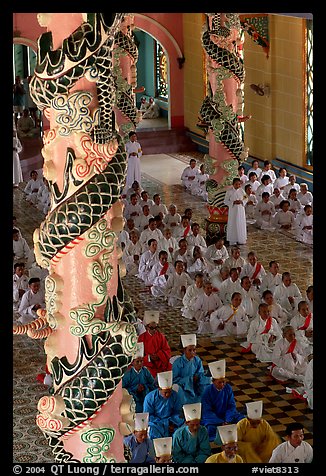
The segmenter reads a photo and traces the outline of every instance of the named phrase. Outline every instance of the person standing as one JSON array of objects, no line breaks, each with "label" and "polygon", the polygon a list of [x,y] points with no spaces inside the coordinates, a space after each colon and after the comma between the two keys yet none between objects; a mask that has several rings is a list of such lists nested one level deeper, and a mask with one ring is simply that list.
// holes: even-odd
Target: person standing
[{"label": "person standing", "polygon": [[242,183],[240,178],[233,178],[233,186],[227,190],[225,197],[224,202],[228,207],[228,214],[226,238],[231,246],[238,244],[242,245],[246,244],[247,238],[247,234],[245,210],[245,205],[243,200],[244,194],[243,190],[241,187]]},{"label": "person standing", "polygon": [[18,188],[19,184],[19,183],[23,182],[23,178],[19,154],[22,150],[22,145],[18,137],[15,129],[13,129],[13,186]]},{"label": "person standing", "polygon": [[15,78],[15,82],[13,86],[13,110],[15,117],[15,123],[17,126],[17,122],[18,118],[22,115],[24,109],[25,95],[25,90],[23,84],[19,75],[18,74]]},{"label": "person standing", "polygon": [[129,140],[126,144],[127,162],[126,188],[129,189],[136,180],[140,185],[141,183],[140,160],[142,154],[141,144],[137,141],[137,136],[136,132],[132,131],[129,134]]}]

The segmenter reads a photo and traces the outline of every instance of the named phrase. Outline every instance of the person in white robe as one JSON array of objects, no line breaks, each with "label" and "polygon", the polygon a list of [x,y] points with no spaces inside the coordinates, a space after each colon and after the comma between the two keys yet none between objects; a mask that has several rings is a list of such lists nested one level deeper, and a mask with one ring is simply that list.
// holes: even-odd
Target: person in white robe
[{"label": "person in white robe", "polygon": [[142,193],[140,185],[138,181],[136,179],[128,190],[127,188],[127,190],[125,196],[125,200],[128,204],[130,202],[131,196],[134,193],[136,193],[138,200],[139,203],[141,199],[141,193]]},{"label": "person in white robe", "polygon": [[166,206],[161,200],[161,196],[157,193],[153,195],[153,204],[150,208],[150,212],[154,217],[160,214],[162,218],[163,221],[165,217],[168,213],[168,210]]},{"label": "person in white robe", "polygon": [[313,354],[313,314],[309,307],[309,304],[303,300],[298,303],[297,311],[290,321],[290,325],[295,329],[297,339],[300,343],[306,350],[307,355]]},{"label": "person in white robe", "polygon": [[240,282],[238,270],[235,268],[231,268],[229,274],[229,278],[225,279],[221,284],[219,290],[219,296],[223,304],[228,304],[231,302],[231,298],[234,292],[238,292],[241,293],[241,282]]},{"label": "person in white robe", "polygon": [[265,275],[262,278],[262,280],[260,285],[259,290],[261,294],[262,295],[264,291],[269,290],[273,292],[274,294],[275,289],[278,285],[282,284],[282,276],[279,272],[279,265],[278,261],[274,260],[273,260],[269,262],[269,268]]},{"label": "person in white robe", "polygon": [[200,172],[197,166],[196,165],[197,163],[195,159],[190,159],[189,166],[188,166],[184,169],[182,173],[181,178],[182,183],[186,189],[190,191],[191,189],[192,184],[195,180],[196,177]]},{"label": "person in white robe", "polygon": [[276,179],[273,184],[274,189],[277,188],[281,190],[281,192],[288,183],[289,183],[289,177],[287,176],[287,172],[285,168],[283,167],[282,166],[279,170],[279,175]]},{"label": "person in white robe", "polygon": [[261,302],[266,303],[268,306],[269,312],[272,317],[277,321],[282,330],[285,326],[289,324],[288,316],[281,306],[276,302],[275,302],[273,294],[270,290],[266,289],[263,293]]},{"label": "person in white robe", "polygon": [[273,194],[273,185],[269,176],[270,175],[263,175],[262,179],[261,180],[261,185],[257,188],[256,193],[256,197],[258,202],[260,202],[262,199],[262,193],[267,192],[268,192],[270,196]]},{"label": "person in white robe", "polygon": [[135,223],[135,227],[141,232],[148,228],[149,224],[149,220],[150,218],[154,218],[152,214],[150,214],[149,209],[149,205],[145,204],[142,208],[142,213],[138,216],[136,216],[134,221]]},{"label": "person in white robe", "polygon": [[175,262],[175,272],[170,275],[167,281],[166,290],[165,294],[169,306],[177,308],[181,308],[183,303],[183,299],[185,295],[187,288],[194,283],[189,276],[184,270],[184,266],[183,261],[179,260]]},{"label": "person in white robe", "polygon": [[193,319],[195,314],[194,307],[197,302],[198,298],[204,293],[204,289],[203,285],[204,281],[204,277],[202,273],[197,273],[194,279],[194,283],[187,287],[186,293],[183,298],[183,305],[181,309],[182,316],[188,319]]},{"label": "person in white robe", "polygon": [[306,372],[304,378],[304,388],[307,400],[308,407],[312,410],[313,410],[313,359],[312,357],[307,366]]},{"label": "person in white robe", "polygon": [[18,309],[18,312],[20,316],[18,320],[23,325],[27,324],[38,318],[37,310],[46,308],[44,291],[41,288],[39,278],[30,278],[28,282],[29,288],[23,295]]},{"label": "person in white robe", "polygon": [[313,205],[313,195],[308,189],[308,184],[306,183],[300,183],[300,190],[297,195],[298,200],[299,200],[303,207],[306,205]]},{"label": "person in white robe", "polygon": [[273,219],[273,225],[279,230],[291,230],[294,228],[295,224],[295,218],[293,213],[289,210],[290,204],[290,203],[287,199],[280,201],[280,207],[279,211],[276,212]]},{"label": "person in white robe", "polygon": [[230,304],[225,304],[210,314],[210,321],[211,331],[214,337],[231,336],[229,335],[240,337],[246,335],[249,327],[249,321],[244,308],[241,304],[242,300],[241,292],[236,292],[232,295]]},{"label": "person in white robe", "polygon": [[151,287],[151,294],[155,297],[165,297],[165,293],[167,282],[169,276],[174,273],[174,268],[171,263],[168,262],[168,253],[162,249],[158,254],[158,262],[155,263],[152,268],[148,275],[147,281]]},{"label": "person in white robe", "polygon": [[130,233],[133,231],[140,233],[139,229],[135,227],[135,224],[133,218],[128,218],[127,221],[124,217],[124,223],[125,221],[124,228],[118,233],[118,237],[117,244],[123,251],[127,244],[130,244]]},{"label": "person in white robe", "polygon": [[140,194],[139,204],[140,204],[143,209],[144,204],[149,206],[149,209],[154,203],[154,201],[153,200],[149,198],[149,194],[147,190],[142,190]]},{"label": "person in white robe", "polygon": [[240,276],[240,278],[244,276],[248,276],[253,284],[259,289],[263,278],[267,274],[262,264],[258,261],[258,257],[254,251],[250,251],[247,256],[247,262],[243,267]]},{"label": "person in white robe", "polygon": [[240,345],[246,349],[242,352],[247,352],[252,351],[256,356],[257,360],[264,362],[271,362],[274,348],[277,341],[282,338],[282,331],[277,321],[271,317],[267,303],[260,303],[258,310],[258,316],[251,321],[247,335],[247,341]]},{"label": "person in white robe", "polygon": [[177,226],[181,224],[181,215],[177,212],[177,208],[176,204],[171,203],[168,209],[168,212],[164,217],[163,221],[166,226],[172,230]]},{"label": "person in white robe", "polygon": [[195,246],[193,249],[193,255],[192,262],[189,263],[187,267],[187,272],[192,279],[194,279],[194,276],[199,272],[201,272],[204,276],[206,280],[210,274],[208,273],[214,269],[213,265],[209,262],[203,254],[202,250],[199,246]]},{"label": "person in white robe", "polygon": [[263,192],[261,202],[260,200],[255,208],[255,212],[256,226],[262,230],[275,231],[275,227],[273,225],[273,218],[276,212],[274,205],[270,200],[270,194],[267,192]]},{"label": "person in white robe", "polygon": [[311,445],[304,441],[304,427],[302,423],[294,422],[287,425],[285,432],[286,437],[286,441],[279,444],[273,451],[269,463],[279,464],[281,463],[285,464],[312,463],[313,459],[313,449]]},{"label": "person in white robe", "polygon": [[198,325],[198,334],[211,332],[210,321],[210,317],[212,313],[222,306],[222,303],[217,293],[212,291],[214,290],[210,281],[206,281],[204,284],[204,293],[199,296],[193,306],[194,312],[194,316],[197,321]]},{"label": "person in white robe", "polygon": [[35,203],[37,194],[39,189],[42,184],[42,178],[39,178],[39,174],[36,170],[32,170],[30,173],[30,179],[27,183],[24,189],[25,197],[25,198],[28,202]]},{"label": "person in white robe", "polygon": [[142,156],[142,149],[140,144],[137,140],[137,136],[136,132],[132,131],[129,134],[129,139],[126,143],[125,148],[126,146],[127,160],[127,168],[126,183],[125,188],[127,189],[132,186],[133,182],[136,181],[141,185],[141,176],[140,159]]},{"label": "person in white robe", "polygon": [[148,241],[151,239],[155,239],[158,243],[163,237],[163,235],[161,231],[157,229],[157,226],[155,218],[150,218],[148,228],[147,228],[141,232],[140,237],[140,241],[142,248],[143,253],[144,251],[148,250]]},{"label": "person in white robe", "polygon": [[300,185],[296,182],[296,177],[294,174],[290,174],[292,175],[289,175],[289,183],[284,187],[283,192],[284,197],[286,197],[287,198],[290,191],[293,187],[299,194],[300,189]]},{"label": "person in white robe", "polygon": [[215,267],[209,274],[209,278],[213,286],[213,290],[216,292],[220,293],[220,290],[222,283],[230,277],[230,269],[228,266],[224,265],[220,268],[221,267]]},{"label": "person in white robe", "polygon": [[127,203],[124,208],[123,215],[126,219],[131,218],[135,221],[142,213],[142,209],[138,202],[138,198],[136,193],[133,193],[130,197],[130,202]]},{"label": "person in white robe", "polygon": [[249,178],[251,177],[249,177],[251,173],[255,173],[257,177],[257,178],[261,175],[262,171],[262,170],[259,166],[259,161],[256,159],[254,159],[253,158],[251,167],[248,169],[247,174]]},{"label": "person in white robe", "polygon": [[313,244],[313,218],[312,209],[311,205],[304,205],[304,213],[297,217],[295,225],[296,239],[301,242],[307,244]]},{"label": "person in white robe", "polygon": [[190,192],[194,195],[201,197],[205,201],[209,200],[208,199],[208,193],[206,189],[206,183],[209,178],[209,174],[205,173],[205,165],[201,163],[199,170],[199,172],[195,177],[190,186]]},{"label": "person in white robe", "polygon": [[13,259],[14,263],[21,262],[26,263],[30,253],[30,248],[25,238],[23,238],[20,234],[19,230],[18,230],[14,228],[13,231]]},{"label": "person in white robe", "polygon": [[252,286],[251,282],[248,276],[241,277],[241,290],[242,300],[241,304],[244,308],[249,321],[256,317],[258,311],[258,307],[260,303],[260,296],[255,286]]},{"label": "person in white robe", "polygon": [[142,113],[142,119],[155,119],[159,117],[160,117],[160,109],[159,105],[155,102],[155,98],[154,97],[150,97],[149,101],[149,105],[147,109]]},{"label": "person in white robe", "polygon": [[140,257],[142,253],[142,249],[141,245],[139,241],[139,232],[135,230],[130,233],[130,241],[123,250],[122,259],[126,267],[126,273],[132,276],[136,276],[138,272],[139,264]]},{"label": "person in white robe", "polygon": [[23,177],[20,159],[19,156],[20,152],[22,152],[23,148],[19,138],[18,139],[17,133],[15,129],[13,129],[13,186],[16,187],[22,182],[23,182]]},{"label": "person in white robe", "polygon": [[181,223],[175,227],[174,227],[173,231],[173,235],[177,240],[178,241],[184,238],[185,238],[187,241],[192,233],[191,226],[189,219],[189,218],[184,215],[181,218]]},{"label": "person in white robe", "polygon": [[273,192],[274,193],[270,196],[270,200],[274,205],[275,209],[275,213],[276,212],[280,210],[280,204],[285,198],[284,196],[278,187],[274,187]]},{"label": "person in white robe", "polygon": [[178,250],[179,246],[177,240],[172,235],[172,231],[170,228],[166,227],[163,232],[163,238],[161,238],[158,242],[158,251],[164,250],[168,252],[168,261],[173,264],[173,259],[174,253]]},{"label": "person in white robe", "polygon": [[230,252],[229,256],[224,262],[224,266],[226,266],[230,269],[233,268],[237,268],[239,275],[241,274],[242,269],[246,262],[246,261],[241,255],[241,250],[239,246],[235,245],[230,248]]},{"label": "person in white robe", "polygon": [[295,219],[301,214],[303,213],[303,207],[301,203],[297,197],[297,191],[294,189],[290,189],[289,195],[288,196],[288,200],[290,204],[289,210],[294,214]]},{"label": "person in white robe", "polygon": [[200,232],[200,226],[197,222],[193,222],[191,225],[191,229],[192,233],[188,235],[187,240],[189,247],[199,246],[204,254],[206,254],[207,250],[207,245],[206,241],[204,237]]},{"label": "person in white robe", "polygon": [[183,238],[178,241],[178,248],[174,253],[172,259],[172,263],[174,263],[178,260],[180,260],[184,263],[185,271],[187,271],[189,265],[190,267],[193,263],[193,256],[191,251],[188,246],[188,243],[186,239]]},{"label": "person in white robe", "polygon": [[229,254],[226,247],[224,243],[225,243],[224,238],[220,237],[221,238],[216,238],[214,239],[212,244],[208,246],[205,255],[206,258],[211,264],[214,268],[219,267],[221,267],[229,256]]},{"label": "person in white robe", "polygon": [[247,229],[245,212],[244,193],[243,189],[241,187],[241,180],[238,178],[234,178],[232,187],[226,191],[224,202],[228,207],[228,211],[227,228],[226,237],[230,245],[240,244],[241,245],[246,244],[247,238]]},{"label": "person in white robe", "polygon": [[306,301],[308,304],[310,310],[313,314],[313,285],[309,285],[306,290]]},{"label": "person in white robe", "polygon": [[29,289],[28,280],[29,280],[25,273],[25,263],[15,263],[14,267],[13,282],[13,311],[18,312],[19,307],[23,294]]},{"label": "person in white robe", "polygon": [[137,276],[144,281],[145,285],[148,286],[151,284],[148,281],[148,276],[151,270],[154,265],[158,260],[157,245],[157,240],[151,238],[148,243],[148,250],[143,252],[140,257],[139,264],[138,272]]},{"label": "person in white robe", "polygon": [[282,283],[276,287],[274,294],[274,298],[276,302],[278,302],[287,314],[289,319],[292,318],[297,311],[299,302],[302,300],[302,296],[301,292],[296,284],[292,282],[292,280],[290,272],[282,272]]},{"label": "person in white robe", "polygon": [[303,384],[305,374],[307,367],[307,357],[305,353],[305,350],[296,338],[296,334],[294,328],[288,325],[283,328],[283,338],[278,340],[275,344],[272,355],[272,363],[271,374],[276,380],[286,381],[290,379],[293,379]]},{"label": "person in white robe", "polygon": [[256,196],[252,191],[252,187],[250,183],[247,183],[245,187],[245,193],[244,197],[245,209],[246,220],[248,224],[254,224],[256,220],[255,215],[255,210],[258,203]]},{"label": "person in white robe", "polygon": [[245,191],[245,187],[248,185],[251,185],[251,192],[255,195],[258,188],[261,184],[256,173],[252,171],[248,175],[247,173],[248,179],[248,181],[243,184],[242,183],[242,187]]},{"label": "person in white robe", "polygon": [[270,178],[272,183],[274,183],[276,179],[276,175],[273,169],[272,170],[272,165],[270,161],[266,160],[264,161],[264,165],[261,173],[259,177],[259,179],[262,183],[264,175],[268,175]]}]

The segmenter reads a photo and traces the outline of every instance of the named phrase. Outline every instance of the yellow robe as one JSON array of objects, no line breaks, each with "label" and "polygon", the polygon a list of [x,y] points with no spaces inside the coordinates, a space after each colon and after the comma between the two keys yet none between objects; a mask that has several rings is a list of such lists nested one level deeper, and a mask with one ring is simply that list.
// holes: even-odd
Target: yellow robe
[{"label": "yellow robe", "polygon": [[250,427],[249,421],[246,417],[237,423],[238,448],[238,452],[245,463],[266,463],[268,462],[275,447],[282,442],[280,438],[273,430],[267,421],[263,419],[256,429]]},{"label": "yellow robe", "polygon": [[[225,453],[223,450],[223,452],[211,455],[211,456],[206,459],[205,463],[229,463],[228,459],[225,457]],[[243,463],[243,459],[238,455],[235,455],[235,460],[231,462],[234,463]]]}]

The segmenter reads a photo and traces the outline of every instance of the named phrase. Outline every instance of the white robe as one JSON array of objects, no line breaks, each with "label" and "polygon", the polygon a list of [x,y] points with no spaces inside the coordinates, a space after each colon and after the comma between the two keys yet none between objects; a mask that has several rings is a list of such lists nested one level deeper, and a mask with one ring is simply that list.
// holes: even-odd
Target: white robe
[{"label": "white robe", "polygon": [[282,225],[290,225],[292,229],[294,227],[295,221],[294,215],[291,211],[287,210],[285,213],[283,210],[279,210],[274,216],[273,220],[273,224],[276,228],[280,229]]},{"label": "white robe", "polygon": [[222,282],[219,289],[219,294],[221,301],[222,299],[223,304],[228,304],[231,302],[232,294],[235,292],[239,292],[240,294],[242,289],[240,279],[238,279],[234,282],[231,278],[228,278]]},{"label": "white robe", "polygon": [[[277,321],[273,317],[271,327],[266,334],[262,334],[266,326],[266,322],[258,315],[250,324],[248,331],[247,338],[247,342],[240,345],[246,347],[250,344],[252,344],[251,348],[252,352],[256,355],[256,358],[262,362],[271,362],[273,350],[275,345],[278,340],[282,338],[282,332],[280,327]],[[271,343],[268,342],[271,335],[275,336],[276,340]]]},{"label": "white robe", "polygon": [[158,243],[163,237],[163,235],[161,231],[156,228],[157,229],[151,230],[149,227],[141,232],[139,240],[141,244],[143,252],[147,250],[148,250],[148,241],[151,239],[155,239]]},{"label": "white robe", "polygon": [[305,192],[307,193],[302,193],[301,190],[297,195],[297,197],[303,207],[306,205],[312,205],[313,203],[313,196],[311,192],[309,191]]},{"label": "white robe", "polygon": [[38,318],[36,311],[33,310],[34,305],[37,304],[41,305],[41,309],[45,309],[45,298],[43,290],[41,288],[37,293],[33,293],[30,288],[24,294],[21,299],[21,301],[18,310],[20,316],[19,320],[21,324],[27,324],[37,318]]},{"label": "white robe", "polygon": [[[126,246],[124,250],[122,255],[122,259],[126,267],[126,273],[132,275],[132,276],[136,276],[138,272],[139,262],[142,251],[141,245],[139,241],[138,240],[135,244],[130,241]],[[134,260],[136,255],[138,256],[138,260]]]},{"label": "white robe", "polygon": [[[308,244],[313,244],[313,216],[312,214],[308,216],[304,214],[298,217],[296,223],[296,237],[298,241]],[[312,226],[312,229],[304,229],[305,226]]]},{"label": "white robe", "polygon": [[262,171],[259,177],[258,177],[260,181],[264,175],[269,175],[269,176],[271,179],[272,183],[274,183],[276,179],[276,175],[273,169],[266,170],[262,169]]},{"label": "white robe", "polygon": [[[303,347],[305,347],[306,351],[306,355],[312,354],[313,352],[313,337],[306,337],[305,332],[305,330],[300,330],[299,328],[303,326],[305,322],[306,318],[302,316],[299,312],[297,312],[290,321],[290,325],[294,328],[296,335],[297,340],[298,340]],[[313,330],[313,315],[312,315],[309,326],[306,330],[310,331]]]},{"label": "white robe", "polygon": [[13,239],[13,246],[14,262],[20,262],[18,261],[26,262],[29,256],[30,252],[30,248],[26,240],[27,239],[20,237],[17,241]]},{"label": "white robe", "polygon": [[13,184],[15,185],[19,185],[19,183],[23,182],[23,177],[19,155],[19,154],[22,150],[22,146],[20,141],[18,137],[13,137]]},{"label": "white robe", "polygon": [[[200,172],[199,170],[196,166],[193,168],[191,168],[189,164],[183,171],[181,177],[182,182],[186,189],[190,190],[192,186],[192,184],[195,180],[196,176],[201,173]],[[194,179],[193,180],[189,180],[189,177],[194,177]]]},{"label": "white robe", "polygon": [[213,267],[209,261],[204,257],[202,259],[198,258],[196,260],[192,260],[187,267],[187,272],[193,280],[195,278],[195,274],[199,272],[203,274],[206,279],[209,275],[209,271],[213,269]]},{"label": "white robe", "polygon": [[208,193],[206,189],[206,183],[209,178],[209,174],[203,174],[200,172],[196,175],[195,179],[192,182],[190,186],[190,192],[194,195],[201,197],[206,201],[208,200]]},{"label": "white robe", "polygon": [[176,214],[172,215],[168,212],[164,217],[163,221],[165,225],[173,231],[174,227],[180,225],[181,221],[181,215],[178,213],[174,213]]},{"label": "white robe", "polygon": [[[249,195],[246,194],[245,203],[245,213],[247,221],[249,220],[251,223],[254,219],[255,221],[255,210],[258,203],[258,202],[257,198],[255,194],[252,193]],[[253,203],[248,203],[251,202]]]},{"label": "white robe", "polygon": [[309,443],[302,441],[300,445],[294,448],[289,441],[287,441],[280,444],[273,450],[269,463],[292,463],[296,464],[301,463],[311,463],[313,460],[313,449]]},{"label": "white robe", "polygon": [[207,245],[205,239],[202,235],[198,233],[196,236],[193,234],[188,234],[187,241],[188,245],[192,248],[195,246],[199,246],[204,255],[206,256],[205,254],[207,251]]},{"label": "white robe", "polygon": [[43,183],[42,179],[38,179],[34,180],[35,179],[30,179],[27,183],[24,190],[26,200],[33,203],[36,203],[37,194],[39,189],[42,185]]},{"label": "white robe", "polygon": [[146,216],[142,213],[138,216],[134,217],[134,222],[135,226],[140,232],[140,233],[145,230],[145,226],[148,227],[150,217],[151,218],[153,218],[153,215],[150,214]]},{"label": "white robe", "polygon": [[187,236],[184,236],[185,230],[186,232],[187,227],[183,227],[182,225],[177,225],[179,226],[174,227],[172,232],[174,237],[176,238],[179,243],[179,240],[185,238],[187,241],[188,243],[189,236],[193,234],[191,228],[189,230],[186,235]]},{"label": "white robe", "polygon": [[13,277],[13,309],[14,311],[18,311],[21,300],[21,298],[19,295],[19,291],[22,290],[26,292],[29,288],[29,287],[28,283],[29,279],[24,273],[21,277],[17,276],[14,272]]},{"label": "white robe", "polygon": [[149,272],[147,281],[151,288],[151,292],[154,297],[164,297],[166,288],[167,282],[166,276],[169,276],[175,272],[174,267],[170,263],[166,272],[165,275],[160,275],[162,268],[163,270],[163,266],[158,260],[153,266],[150,272]]},{"label": "white robe", "polygon": [[180,275],[175,272],[170,275],[167,281],[166,292],[165,294],[168,302],[168,306],[181,308],[182,306],[183,300],[185,293],[183,293],[181,289],[184,285],[186,290],[193,282],[187,273],[183,272]]},{"label": "white robe", "polygon": [[[239,306],[236,312],[231,319],[227,322],[227,320],[234,312],[230,304],[222,306],[212,313],[210,317],[211,332],[217,337],[234,335],[232,336],[241,336],[247,334],[249,324],[249,320],[246,314],[245,310],[242,305]],[[219,324],[225,323],[224,329],[218,329]]]},{"label": "white robe", "polygon": [[158,260],[158,255],[157,250],[154,254],[149,250],[148,250],[141,254],[139,263],[138,272],[137,276],[144,281],[145,285],[148,286],[150,285],[148,281],[148,276],[151,270],[154,265]]},{"label": "white robe", "polygon": [[239,256],[236,260],[232,255],[225,260],[224,265],[225,267],[226,265],[229,269],[234,268],[241,268],[242,271],[242,269],[246,262],[246,261],[243,257]]},{"label": "white robe", "polygon": [[261,296],[265,290],[269,290],[270,291],[274,294],[275,288],[281,284],[282,284],[282,275],[278,272],[275,276],[269,271],[267,271],[265,275],[262,277],[261,284],[259,289]]},{"label": "white robe", "polygon": [[[211,283],[213,287],[219,294],[220,295],[220,287],[221,289],[222,283],[226,280],[223,280],[220,274],[220,268],[214,268],[209,274],[209,276]],[[220,297],[222,301],[221,295]]]},{"label": "white robe", "polygon": [[199,296],[193,306],[194,312],[194,317],[196,318],[197,322],[202,321],[209,321],[210,317],[209,312],[214,311],[221,307],[222,303],[217,293],[213,292],[208,296],[205,292]]},{"label": "white robe", "polygon": [[270,196],[273,194],[273,185],[270,183],[266,185],[262,184],[258,187],[256,191],[256,195],[258,202],[262,201],[262,193],[267,192],[268,192]]},{"label": "white robe", "polygon": [[275,194],[272,194],[269,199],[274,205],[276,211],[280,210],[279,209],[279,206],[281,202],[281,201],[285,200],[285,198],[281,192],[277,197]]},{"label": "white robe", "polygon": [[[287,314],[279,304],[273,301],[273,305],[269,305],[269,310],[270,314],[278,323],[281,329],[283,329],[283,327],[289,323],[288,316]],[[265,302],[263,298],[262,302]]]},{"label": "white robe", "polygon": [[172,257],[172,263],[174,264],[176,260],[182,261],[184,263],[186,270],[189,265],[190,267],[193,262],[193,259],[192,254],[190,250],[187,250],[184,254],[180,254],[179,251],[179,247],[174,253]]},{"label": "white robe", "polygon": [[[257,261],[254,266],[250,265],[252,264],[248,262],[243,266],[240,276],[240,278],[247,276],[249,277],[251,281],[253,281],[253,277],[258,263]],[[262,264],[259,271],[256,275],[254,279],[259,279],[261,284],[263,278],[266,274],[266,272]]]},{"label": "white robe", "polygon": [[297,192],[298,194],[300,191],[300,185],[298,183],[290,184],[290,182],[284,187],[283,192],[283,196],[287,198],[290,190],[293,189],[295,189]]},{"label": "white robe", "polygon": [[150,212],[153,216],[154,217],[161,213],[163,214],[163,220],[164,222],[164,217],[169,213],[165,204],[161,203],[158,205],[154,203],[150,208]]},{"label": "white robe", "polygon": [[283,190],[283,189],[289,182],[289,178],[287,176],[283,177],[279,176],[275,181],[273,184],[273,188],[278,188],[279,190]]},{"label": "white robe", "polygon": [[[130,188],[134,181],[137,181],[140,185],[141,183],[140,159],[142,155],[142,150],[140,144],[136,141],[132,142],[128,140],[125,145],[127,154],[127,164],[126,187]],[[129,155],[134,152],[138,154],[136,156]]]},{"label": "white robe", "polygon": [[258,292],[256,288],[252,286],[251,286],[248,292],[243,287],[241,287],[241,291],[242,299],[241,304],[244,308],[247,316],[250,320],[255,317],[256,317],[258,311],[258,307],[260,303],[260,297]]},{"label": "white robe", "polygon": [[[225,261],[229,256],[227,249],[225,245],[223,245],[221,249],[217,249],[215,245],[216,244],[213,244],[208,246],[205,254],[205,258],[215,267],[222,267]],[[216,260],[222,260],[222,263],[218,265],[214,262]]]},{"label": "white robe", "polygon": [[[255,211],[256,224],[259,228],[264,229],[269,229],[272,231],[276,229],[273,226],[273,218],[275,214],[275,209],[274,204],[270,201],[267,202],[261,201],[257,204]],[[265,213],[267,212],[268,214]]]},{"label": "white robe", "polygon": [[230,244],[231,245],[237,243],[241,244],[245,244],[247,240],[247,232],[246,223],[245,208],[244,203],[236,205],[232,203],[237,200],[243,200],[244,194],[242,187],[236,190],[233,186],[231,189],[228,189],[225,195],[224,202],[228,207],[228,216],[226,237]]},{"label": "white robe", "polygon": [[[298,307],[298,303],[302,300],[302,295],[298,287],[295,283],[291,283],[289,286],[285,286],[283,283],[275,288],[274,295],[274,300],[281,305],[281,306],[287,314],[289,318],[293,317],[297,312]],[[294,297],[294,302],[292,305],[289,301],[289,297]]]},{"label": "white robe", "polygon": [[[173,256],[179,247],[178,246],[177,240],[172,236],[168,239],[163,235],[163,237],[159,240],[157,248],[158,252],[162,250],[166,251],[168,254],[168,260],[169,262],[174,264],[173,261]],[[174,249],[171,251],[168,249],[170,248]]]},{"label": "white robe", "polygon": [[307,398],[307,403],[309,408],[313,410],[313,359],[311,359],[307,366],[306,372],[304,378],[304,387]]},{"label": "white robe", "polygon": [[307,362],[304,348],[303,348],[298,339],[293,352],[295,359],[293,358],[292,353],[287,353],[290,344],[284,337],[277,341],[274,347],[272,355],[272,361],[275,366],[272,369],[272,374],[276,379],[283,380],[294,379],[299,382],[303,383],[305,373],[307,366]]},{"label": "white robe", "polygon": [[182,316],[188,319],[192,319],[194,316],[194,305],[196,304],[198,297],[205,293],[203,287],[199,288],[197,287],[195,283],[192,283],[187,289],[185,294],[183,298],[183,307],[181,308],[181,312]]},{"label": "white robe", "polygon": [[134,224],[136,219],[136,218],[141,216],[143,214],[140,205],[137,203],[134,205],[130,203],[126,203],[128,204],[124,207],[123,216],[127,219],[131,218],[134,220]]}]

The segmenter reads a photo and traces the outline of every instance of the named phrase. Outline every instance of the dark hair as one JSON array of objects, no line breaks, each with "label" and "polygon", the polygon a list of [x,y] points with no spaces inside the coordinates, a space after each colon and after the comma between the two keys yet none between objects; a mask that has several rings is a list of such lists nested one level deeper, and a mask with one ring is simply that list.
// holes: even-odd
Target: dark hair
[{"label": "dark hair", "polygon": [[129,139],[130,138],[134,135],[137,135],[135,131],[130,131],[128,135]]},{"label": "dark hair", "polygon": [[19,230],[15,228],[13,228],[13,236],[15,234],[19,234]]},{"label": "dark hair", "polygon": [[161,215],[156,215],[154,218],[155,221],[162,221],[162,219]]},{"label": "dark hair", "polygon": [[152,238],[150,239],[149,239],[148,244],[149,248],[153,242],[157,242],[157,240],[153,238]]},{"label": "dark hair", "polygon": [[287,203],[290,207],[290,202],[287,200],[282,200],[280,203],[280,208],[282,209],[285,203],[286,204]]},{"label": "dark hair", "polygon": [[257,173],[253,171],[252,171],[250,172],[248,178],[249,176],[249,180],[253,175],[256,175],[257,178]]},{"label": "dark hair", "polygon": [[286,436],[291,436],[292,432],[298,430],[304,430],[304,427],[302,423],[298,422],[291,422],[293,423],[289,423],[286,428],[285,433]]},{"label": "dark hair", "polygon": [[269,197],[270,196],[269,192],[266,192],[266,191],[262,193],[262,198],[265,197]]},{"label": "dark hair", "polygon": [[149,224],[153,223],[151,222],[156,222],[156,221],[154,217],[153,217],[149,219]]},{"label": "dark hair", "polygon": [[32,278],[30,278],[28,282],[29,286],[30,285],[34,283],[38,283],[40,282],[40,278],[36,277]]},{"label": "dark hair", "polygon": [[265,180],[269,180],[271,178],[268,174],[264,174],[261,179],[262,184]]},{"label": "dark hair", "polygon": [[134,197],[138,198],[136,193],[132,193],[130,196],[130,199]]},{"label": "dark hair", "polygon": [[269,294],[273,295],[272,291],[271,291],[268,289],[267,289],[262,293],[262,297],[264,298]]},{"label": "dark hair", "polygon": [[233,179],[232,184],[234,184],[239,181],[240,183],[241,181],[239,177],[238,178],[236,177],[234,178]]},{"label": "dark hair", "polygon": [[168,255],[167,251],[163,250],[162,249],[159,253],[159,258],[164,255],[168,256]]},{"label": "dark hair", "polygon": [[18,262],[14,264],[14,269],[15,271],[17,267],[25,267],[25,263],[21,262]]}]

